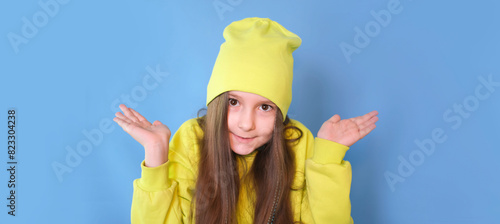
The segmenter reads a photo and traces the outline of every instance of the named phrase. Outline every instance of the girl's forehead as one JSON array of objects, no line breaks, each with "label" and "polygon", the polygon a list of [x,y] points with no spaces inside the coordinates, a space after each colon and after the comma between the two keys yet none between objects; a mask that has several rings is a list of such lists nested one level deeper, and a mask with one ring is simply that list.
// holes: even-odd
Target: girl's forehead
[{"label": "girl's forehead", "polygon": [[267,99],[267,98],[257,94],[246,92],[240,91],[236,91],[232,90],[234,91],[228,91],[229,95],[230,96],[245,100],[252,101],[257,101],[260,103],[265,103],[274,104],[271,100]]}]

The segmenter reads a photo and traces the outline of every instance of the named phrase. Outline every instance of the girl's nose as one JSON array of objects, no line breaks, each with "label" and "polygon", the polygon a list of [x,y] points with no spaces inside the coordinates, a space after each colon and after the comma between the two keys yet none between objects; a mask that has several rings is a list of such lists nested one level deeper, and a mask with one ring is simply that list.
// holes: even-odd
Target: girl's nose
[{"label": "girl's nose", "polygon": [[255,127],[255,123],[254,121],[255,117],[253,111],[252,111],[248,109],[243,109],[240,114],[239,119],[238,127],[244,131],[249,131],[254,129]]}]

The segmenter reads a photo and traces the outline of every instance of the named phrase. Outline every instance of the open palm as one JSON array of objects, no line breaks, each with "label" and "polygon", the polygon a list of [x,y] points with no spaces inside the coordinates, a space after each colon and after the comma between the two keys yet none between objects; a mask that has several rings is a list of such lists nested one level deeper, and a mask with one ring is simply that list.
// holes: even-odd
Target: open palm
[{"label": "open palm", "polygon": [[123,115],[121,112],[117,112],[113,121],[117,122],[123,129],[126,132],[130,135],[143,146],[146,150],[150,148],[161,149],[168,150],[168,144],[171,134],[171,133],[168,127],[157,120],[152,123],[152,124],[140,114],[131,108],[127,108],[124,104],[120,104],[119,108],[123,111]]},{"label": "open palm", "polygon": [[340,116],[336,114],[324,123],[318,132],[318,137],[339,143],[350,147],[356,142],[364,137],[369,133],[376,127],[375,123],[378,121],[378,111],[373,111],[364,115],[353,118],[341,120]]}]

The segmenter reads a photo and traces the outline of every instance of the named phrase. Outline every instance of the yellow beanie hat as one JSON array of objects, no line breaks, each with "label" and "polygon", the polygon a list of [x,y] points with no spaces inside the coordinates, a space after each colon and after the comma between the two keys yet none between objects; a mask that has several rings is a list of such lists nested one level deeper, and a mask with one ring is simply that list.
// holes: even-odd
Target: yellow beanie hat
[{"label": "yellow beanie hat", "polygon": [[292,99],[293,61],[292,52],[301,45],[301,39],[295,34],[289,31],[278,23],[267,18],[252,17],[233,22],[225,28],[223,34],[225,41],[222,45],[214,66],[210,80],[207,87],[207,106],[216,97],[224,92],[233,90],[247,92],[257,94],[270,100],[280,108],[280,109],[285,120]]}]

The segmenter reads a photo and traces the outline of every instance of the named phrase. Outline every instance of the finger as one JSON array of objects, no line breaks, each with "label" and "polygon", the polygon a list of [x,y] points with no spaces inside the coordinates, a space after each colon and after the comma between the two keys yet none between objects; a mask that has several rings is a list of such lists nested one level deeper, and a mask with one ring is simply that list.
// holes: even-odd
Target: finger
[{"label": "finger", "polygon": [[359,124],[361,124],[365,122],[371,118],[379,114],[378,113],[377,111],[372,111],[364,115],[353,118],[351,119],[354,121]]},{"label": "finger", "polygon": [[116,118],[113,118],[113,122],[114,120],[120,127],[127,132],[128,125],[130,124],[130,123],[118,117],[114,117]]},{"label": "finger", "polygon": [[130,120],[134,122],[138,122],[139,121],[137,117],[131,112],[129,108],[127,108],[124,104],[120,104],[120,110],[121,108],[125,116],[129,118]]},{"label": "finger", "polygon": [[375,111],[372,111],[364,115],[357,117],[351,119],[356,122],[359,125],[364,123],[373,117],[377,115],[378,115],[378,111],[374,110]]},{"label": "finger", "polygon": [[115,115],[117,117],[123,120],[128,120],[129,122],[129,119],[124,115],[120,112],[116,112]]},{"label": "finger", "polygon": [[339,115],[337,114],[335,114],[335,115],[331,117],[328,121],[335,123],[339,122],[341,119]]},{"label": "finger", "polygon": [[[117,122],[122,128],[125,132],[133,136],[132,133],[136,132],[137,134],[141,134],[141,132],[144,132],[144,129],[136,125],[135,122],[127,122],[117,117],[116,116],[113,120]],[[142,134],[143,136],[143,133]]]},{"label": "finger", "polygon": [[359,128],[362,129],[376,123],[379,119],[379,118],[375,116],[375,117],[370,118],[369,120],[359,125]]},{"label": "finger", "polygon": [[149,121],[140,114],[133,109],[131,108],[129,108],[132,113],[138,118],[138,120],[142,122],[143,121],[145,121],[149,123]]},{"label": "finger", "polygon": [[377,127],[376,126],[375,124],[371,124],[371,125],[364,128],[360,130],[360,139],[363,138],[373,130]]}]

